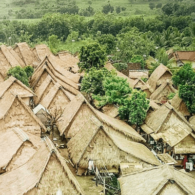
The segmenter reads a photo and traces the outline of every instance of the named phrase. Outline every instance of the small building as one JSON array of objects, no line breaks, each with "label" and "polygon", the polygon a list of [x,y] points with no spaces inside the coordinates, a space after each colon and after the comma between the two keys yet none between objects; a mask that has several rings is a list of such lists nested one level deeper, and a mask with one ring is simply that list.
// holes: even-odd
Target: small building
[{"label": "small building", "polygon": [[34,194],[38,195],[49,194],[55,194],[59,191],[64,195],[85,195],[81,187],[66,163],[66,160],[62,157],[54,146],[52,142],[47,137],[42,140],[40,139],[43,143],[39,149],[26,163],[19,167],[5,174],[0,175],[0,193],[12,195],[21,194],[30,195]]},{"label": "small building", "polygon": [[150,99],[155,100],[157,102],[162,104],[167,102],[168,100],[168,95],[170,95],[172,93],[176,93],[177,91],[173,86],[171,81],[169,80],[164,81],[152,94],[151,93]]},{"label": "small building", "polygon": [[36,96],[32,90],[25,85],[20,81],[14,77],[12,76],[5,80],[5,81],[0,83],[0,98],[2,98],[3,97],[5,93],[9,92],[15,95],[21,96],[20,97],[26,104],[26,105],[30,106],[32,98],[35,96]]},{"label": "small building", "polygon": [[114,169],[118,170],[120,163],[129,163],[129,162],[141,164],[142,167],[149,167],[153,165],[159,165],[160,163],[150,150],[142,144],[131,141],[116,135],[113,131],[108,132],[105,126],[95,117],[92,114],[88,119],[87,123],[85,123],[75,135],[71,139],[67,144],[69,153],[70,154],[70,158],[77,169],[81,169],[85,170],[88,168],[89,160],[92,160],[97,168],[100,169],[105,166],[109,170]]},{"label": "small building", "polygon": [[10,129],[17,128],[19,128],[25,132],[40,136],[42,132],[43,131],[47,132],[45,127],[41,122],[34,114],[31,110],[22,100],[19,96],[15,96],[9,92],[4,95],[2,99],[0,99],[0,134]]},{"label": "small building", "polygon": [[145,141],[133,128],[123,121],[113,118],[93,108],[84,97],[82,94],[78,94],[66,107],[64,111],[64,113],[60,121],[59,121],[57,125],[61,136],[64,134],[65,138],[69,139],[75,136],[77,132],[78,132],[83,128],[87,129],[91,127],[87,126],[89,122],[89,118],[93,116],[99,120],[104,128],[106,129],[108,133],[111,132],[121,137],[125,137],[127,139],[139,142],[145,142]]},{"label": "small building", "polygon": [[152,93],[153,93],[158,86],[167,80],[171,80],[172,74],[170,70],[165,66],[162,64],[160,64],[154,71],[149,78],[147,82],[147,83],[150,87],[151,94]]},{"label": "small building", "polygon": [[182,99],[180,98],[178,93],[176,93],[172,100],[170,100],[171,105],[178,111],[184,115],[182,116],[188,117],[186,116],[190,116],[190,114],[188,110],[186,105]]},{"label": "small building", "polygon": [[149,168],[138,172],[136,173],[128,174],[118,179],[120,183],[121,189],[121,195],[171,195],[175,195],[194,194],[195,190],[195,179],[189,174],[183,171],[175,169],[175,168],[169,165],[161,165],[161,166]]},{"label": "small building", "polygon": [[36,67],[37,63],[36,62],[37,60],[32,50],[28,45],[26,42],[21,42],[23,43],[17,43],[14,49],[14,50],[17,54],[23,61],[25,64],[25,66],[31,66],[29,65]]}]

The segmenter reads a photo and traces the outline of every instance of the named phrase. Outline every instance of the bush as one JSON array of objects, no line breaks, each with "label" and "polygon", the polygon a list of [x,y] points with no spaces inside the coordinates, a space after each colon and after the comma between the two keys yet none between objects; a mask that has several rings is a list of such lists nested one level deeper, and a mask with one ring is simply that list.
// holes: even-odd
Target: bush
[{"label": "bush", "polygon": [[113,66],[119,71],[121,71],[127,69],[128,65],[125,63],[114,63]]},{"label": "bush", "polygon": [[145,62],[142,56],[138,55],[133,55],[133,56],[130,61],[130,62],[135,63],[140,63],[141,66],[143,70],[145,66]]},{"label": "bush", "polygon": [[175,95],[175,93],[171,93],[166,97],[170,100],[173,99]]}]

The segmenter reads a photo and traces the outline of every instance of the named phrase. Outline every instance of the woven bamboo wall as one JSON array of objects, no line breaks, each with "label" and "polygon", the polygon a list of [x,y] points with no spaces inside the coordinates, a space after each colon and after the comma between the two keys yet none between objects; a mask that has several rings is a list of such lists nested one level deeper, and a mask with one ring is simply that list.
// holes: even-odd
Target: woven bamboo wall
[{"label": "woven bamboo wall", "polygon": [[43,176],[37,188],[36,188],[25,194],[28,195],[47,195],[51,194],[55,195],[59,188],[62,190],[62,194],[65,195],[79,195],[73,186],[73,185],[69,180],[60,163],[57,159],[55,155],[52,155],[49,161],[43,174]]},{"label": "woven bamboo wall", "polygon": [[34,119],[20,103],[16,98],[15,100],[7,114],[4,118],[5,119],[0,120],[0,131],[6,129],[19,128],[26,132],[28,132],[34,134],[40,134],[40,127],[36,121]]}]

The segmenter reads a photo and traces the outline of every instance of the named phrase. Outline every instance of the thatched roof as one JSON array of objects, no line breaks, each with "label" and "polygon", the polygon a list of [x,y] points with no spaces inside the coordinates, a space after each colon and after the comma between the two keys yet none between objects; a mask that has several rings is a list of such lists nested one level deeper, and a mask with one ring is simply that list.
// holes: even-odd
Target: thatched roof
[{"label": "thatched roof", "polygon": [[34,54],[31,49],[26,42],[24,42],[16,44],[16,48],[15,46],[14,50],[24,62],[26,66],[33,65],[33,62],[36,61],[35,55]]},{"label": "thatched roof", "polygon": [[[93,108],[84,97],[82,94],[78,94],[66,107],[61,121],[59,122],[58,127],[61,135],[65,134],[70,136],[71,137],[77,132],[82,125],[87,125],[86,123],[88,119],[86,117],[87,116],[89,117],[93,115],[101,122],[103,127],[104,125],[106,129],[110,127],[122,134],[135,140],[145,142],[145,140],[130,126],[124,122],[120,120],[111,117]],[[70,127],[71,125],[74,121],[76,116],[79,112],[80,110],[82,114],[80,120],[80,124],[81,125],[77,126],[77,131],[75,128],[71,129]],[[85,111],[81,109],[84,104],[86,107]],[[84,111],[86,115],[85,117],[84,113]],[[65,113],[69,113],[68,115]]]},{"label": "thatched roof", "polygon": [[157,155],[158,157],[163,163],[168,164],[175,164],[178,162],[172,158],[168,153],[162,153],[164,154],[159,154]]},{"label": "thatched roof", "polygon": [[160,106],[153,100],[149,99],[150,102],[149,105],[153,110],[156,110],[160,108]]},{"label": "thatched roof", "polygon": [[105,114],[110,116],[111,117],[116,118],[119,114],[118,109],[115,105],[111,104],[112,105],[107,104],[109,105],[104,105],[106,106],[102,107],[102,112]]},{"label": "thatched roof", "polygon": [[134,81],[135,80],[131,79],[122,73],[120,72],[113,66],[112,65],[111,63],[107,63],[105,66],[105,68],[109,70],[109,71],[114,70],[117,74],[118,77],[122,77],[123,78],[128,80],[126,81],[130,84],[128,85],[133,88],[134,86]]},{"label": "thatched roof", "polygon": [[165,194],[169,195],[173,194],[177,195],[190,194],[194,194],[195,190],[195,179],[188,174],[184,172],[178,170],[168,165],[162,165],[164,166],[155,167],[151,168],[124,176],[118,179],[120,183],[122,195],[144,195]]},{"label": "thatched roof", "polygon": [[183,115],[173,108],[170,104],[166,103],[157,110],[151,113],[150,112],[146,118],[145,122],[146,123],[140,127],[146,132],[146,133],[151,135],[155,140],[157,140],[161,138],[172,147],[179,143],[180,142],[186,137],[190,134],[192,133],[192,127],[188,122],[183,116]]},{"label": "thatched roof", "polygon": [[195,51],[177,51],[173,53],[174,58],[176,61],[181,60],[182,62],[182,60],[195,62]]},{"label": "thatched roof", "polygon": [[71,71],[75,72],[76,74],[79,70],[78,64],[79,60],[78,57],[73,56],[73,55],[68,52],[65,51],[63,52],[58,53],[58,57],[63,61],[64,61],[66,65],[65,66],[71,69]]},{"label": "thatched roof", "polygon": [[38,194],[55,194],[59,188],[61,189],[63,194],[67,195],[71,194],[76,195],[84,195],[84,193],[76,179],[68,167],[65,161],[53,145],[53,144],[48,138],[44,138],[45,143],[35,154],[28,162],[16,169],[10,172],[4,174],[0,176],[0,191],[6,194],[12,195],[21,194],[31,193]]},{"label": "thatched roof", "polygon": [[9,91],[14,94],[17,95],[18,95],[23,98],[26,97],[32,97],[36,95],[25,85],[20,81],[16,79],[17,78],[10,76],[12,77],[8,77],[10,78],[4,81],[5,82],[0,83],[0,98],[2,98],[5,93]]},{"label": "thatched roof", "polygon": [[[104,131],[104,132],[110,140],[111,139],[117,148],[126,153],[126,155],[130,155],[147,163],[155,165],[159,165],[160,163],[159,162],[150,150],[148,149],[142,144],[130,141],[124,138],[122,138],[113,134],[112,132],[108,133],[106,129],[104,128],[102,124],[96,117],[92,115],[92,116],[88,118],[88,123],[80,128],[80,129],[76,134],[68,143],[68,149],[70,153],[70,156],[72,160],[75,165],[78,165],[87,149],[91,145],[92,149],[96,151],[99,150],[94,148],[100,146],[91,143],[95,139],[95,137],[100,131]],[[104,151],[99,151],[104,154]],[[88,159],[86,160],[88,160],[92,157],[88,157]],[[118,166],[120,163],[122,162],[118,162]],[[99,157],[95,157],[98,159],[100,158]],[[115,151],[114,153],[113,151],[113,157],[114,155]],[[103,159],[100,159],[101,160],[103,161]],[[105,150],[107,149],[106,147]]]},{"label": "thatched roof", "polygon": [[[24,103],[20,97],[9,92],[5,94],[1,100],[0,98],[0,120],[4,120],[4,119],[8,113],[10,109],[11,109],[14,102],[17,101],[17,104],[20,104],[23,109],[28,112],[31,117],[38,125],[41,128],[46,131],[46,128],[45,127],[41,122],[34,114],[28,106]],[[19,107],[14,107],[14,110],[17,110],[18,108]],[[28,130],[32,130],[34,128],[32,127]],[[19,110],[20,112],[22,111],[20,110]],[[16,123],[15,120],[14,122]],[[28,125],[27,123],[26,126]]]},{"label": "thatched roof", "polygon": [[167,96],[171,93],[175,93],[178,91],[172,86],[172,82],[170,80],[166,80],[168,81],[164,82],[151,94],[150,99],[155,100],[160,100],[161,97],[166,98],[164,99],[168,100]]},{"label": "thatched roof", "polygon": [[40,71],[33,74],[31,80],[31,84],[32,88],[36,88],[35,87],[40,80],[43,80],[44,77],[42,76],[45,74],[50,76],[53,80],[53,81],[58,82],[62,87],[63,85],[64,89],[75,95],[78,94],[78,86],[77,84],[72,82],[72,81],[61,75],[56,73],[55,71],[52,72],[50,68],[48,66],[44,65],[44,66]]},{"label": "thatched roof", "polygon": [[133,83],[132,87],[136,89],[141,89],[143,91],[149,89],[149,85],[144,82],[143,80],[138,78],[139,79],[135,79],[133,82]]},{"label": "thatched roof", "polygon": [[157,86],[157,82],[163,78],[166,79],[171,79],[172,74],[168,68],[162,64],[160,64],[154,71],[151,75],[147,82],[147,83],[150,87],[151,92],[155,92],[153,91],[155,90]]},{"label": "thatched roof", "polygon": [[[4,77],[2,73],[1,72],[1,68],[0,69],[0,82],[3,82],[4,81]],[[1,63],[0,65],[1,66]]]},{"label": "thatched roof", "polygon": [[148,80],[148,71],[129,71],[129,78],[134,79],[138,79],[139,77],[139,79],[143,78],[147,78]]},{"label": "thatched roof", "polygon": [[[40,142],[40,138],[31,134],[26,133],[20,129],[18,128],[14,128],[16,129],[6,131],[2,135],[1,133],[0,140],[1,144],[0,145],[0,154],[1,158],[0,165],[0,173],[1,171],[3,172],[11,170],[9,169],[14,169],[26,163],[32,156],[40,146],[42,143]],[[25,146],[25,143],[29,143],[28,145],[26,144]]]},{"label": "thatched roof", "polygon": [[188,110],[186,105],[182,99],[180,98],[178,93],[176,93],[172,100],[170,100],[171,105],[178,111],[180,112],[185,116],[190,116],[190,114]]},{"label": "thatched roof", "polygon": [[[50,106],[53,101],[53,100],[57,98],[59,102],[60,100],[61,102],[60,106],[61,108],[64,107],[69,101],[70,103],[69,92],[65,91],[58,83],[55,83],[55,84],[51,89],[47,95],[40,101],[41,106],[42,105],[47,109],[49,109]],[[59,93],[61,92],[62,92],[60,96]]]}]

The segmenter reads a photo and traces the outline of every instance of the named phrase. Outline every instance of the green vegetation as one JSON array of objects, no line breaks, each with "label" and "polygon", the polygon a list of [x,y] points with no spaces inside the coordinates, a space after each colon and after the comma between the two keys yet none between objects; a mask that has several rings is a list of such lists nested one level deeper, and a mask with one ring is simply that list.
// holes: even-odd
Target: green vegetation
[{"label": "green vegetation", "polygon": [[133,56],[130,61],[130,62],[135,63],[139,63],[141,65],[142,69],[145,67],[145,63],[143,57],[139,55],[133,55]]},{"label": "green vegetation", "polygon": [[31,66],[27,66],[24,68],[23,68],[19,66],[15,66],[17,67],[10,68],[7,74],[9,78],[11,76],[12,76],[16,78],[22,82],[24,84],[29,87],[29,79],[32,75],[34,71],[34,70]]},{"label": "green vegetation", "polygon": [[175,95],[175,93],[171,93],[166,97],[170,100],[173,99]]}]

